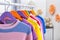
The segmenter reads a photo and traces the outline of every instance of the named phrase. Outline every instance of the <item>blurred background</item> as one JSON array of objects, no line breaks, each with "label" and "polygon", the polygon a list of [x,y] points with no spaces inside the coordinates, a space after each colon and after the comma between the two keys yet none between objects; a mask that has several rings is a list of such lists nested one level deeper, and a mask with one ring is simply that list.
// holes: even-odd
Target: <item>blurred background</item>
[{"label": "blurred background", "polygon": [[[20,4],[32,5],[35,6],[34,10],[37,12],[37,14],[38,14],[44,18],[46,24],[46,29],[47,30],[44,36],[45,36],[45,40],[60,40],[60,20],[59,21],[57,21],[58,19],[56,17],[57,14],[60,15],[60,0],[0,0],[0,2],[7,2],[7,3],[9,2],[9,3],[19,3]],[[17,7],[17,6],[9,6],[9,8],[7,9],[7,6],[4,5],[0,5],[0,17],[2,15],[2,13],[7,10],[9,11],[13,9],[15,10],[23,9],[21,7]],[[52,8],[51,5],[53,5]],[[7,2],[7,1],[9,1]],[[53,10],[51,11],[51,10]]]}]

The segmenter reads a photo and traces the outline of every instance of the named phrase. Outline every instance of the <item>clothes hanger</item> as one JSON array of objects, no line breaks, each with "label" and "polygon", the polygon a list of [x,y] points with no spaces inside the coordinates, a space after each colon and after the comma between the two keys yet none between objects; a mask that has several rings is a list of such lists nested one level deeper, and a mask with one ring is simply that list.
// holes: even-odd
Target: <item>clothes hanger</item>
[{"label": "clothes hanger", "polygon": [[24,19],[19,15],[17,11],[13,10],[9,12],[15,17],[15,18],[20,20],[21,21]]},{"label": "clothes hanger", "polygon": [[[13,17],[9,11],[8,13],[8,10],[9,4],[7,8],[4,9],[6,10],[1,16],[1,21],[5,23],[3,24],[7,24],[18,21],[16,20],[17,19]],[[7,2],[8,2],[8,1],[7,0]],[[6,6],[5,5],[5,7],[6,7]]]}]

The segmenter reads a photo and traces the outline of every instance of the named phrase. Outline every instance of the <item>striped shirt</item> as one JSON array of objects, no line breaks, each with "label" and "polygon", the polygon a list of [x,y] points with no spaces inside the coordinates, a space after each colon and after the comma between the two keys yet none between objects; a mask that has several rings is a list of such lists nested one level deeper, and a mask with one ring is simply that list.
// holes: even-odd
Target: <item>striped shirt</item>
[{"label": "striped shirt", "polygon": [[[25,23],[18,21],[15,23],[14,24],[12,23],[12,24],[0,24],[0,40],[33,40],[33,37],[32,36],[31,28],[27,25]],[[13,24],[13,25],[12,24]]]}]

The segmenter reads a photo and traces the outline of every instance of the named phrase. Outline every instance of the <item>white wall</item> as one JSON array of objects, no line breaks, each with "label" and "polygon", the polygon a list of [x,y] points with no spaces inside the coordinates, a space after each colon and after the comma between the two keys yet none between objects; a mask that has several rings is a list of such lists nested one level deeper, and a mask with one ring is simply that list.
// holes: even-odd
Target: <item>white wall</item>
[{"label": "white wall", "polygon": [[[47,0],[47,17],[50,17],[54,26],[54,40],[60,40],[60,23],[58,23],[55,21],[55,17],[56,13],[59,13],[60,15],[60,0]],[[56,7],[56,11],[54,15],[55,16],[51,16],[48,11],[49,7],[50,4],[54,4]]]},{"label": "white wall", "polygon": [[[5,5],[0,5],[0,15],[1,17],[2,13],[6,11],[5,9],[6,8],[8,12],[9,11],[12,10],[12,6],[8,6],[10,7],[6,6],[5,8]],[[0,0],[0,2],[4,2],[9,1],[6,3],[10,2],[9,3],[13,2],[13,0],[5,0],[7,1],[3,0]],[[8,7],[8,9],[7,8]]]},{"label": "white wall", "polygon": [[[4,5],[0,5],[0,17],[3,11],[4,13],[4,8],[5,10]],[[0,0],[0,2],[4,2],[4,0]]]},{"label": "white wall", "polygon": [[42,16],[45,17],[46,13],[46,0],[21,0],[22,5],[23,4],[27,4],[31,1],[32,1],[36,4],[33,6],[37,6],[35,8],[37,11],[39,7],[43,12]]}]

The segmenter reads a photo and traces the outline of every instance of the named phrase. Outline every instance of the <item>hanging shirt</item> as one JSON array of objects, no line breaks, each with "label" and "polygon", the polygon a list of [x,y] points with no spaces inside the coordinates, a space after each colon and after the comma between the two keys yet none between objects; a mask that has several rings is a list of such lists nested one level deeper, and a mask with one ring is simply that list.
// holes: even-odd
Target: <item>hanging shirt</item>
[{"label": "hanging shirt", "polygon": [[20,11],[24,13],[23,14],[27,17],[29,17],[29,15],[27,11],[26,10],[22,10]]},{"label": "hanging shirt", "polygon": [[28,27],[31,27],[33,38],[33,40],[37,40],[37,37],[32,25],[25,19],[23,19],[22,22],[26,23],[26,24],[30,26]]},{"label": "hanging shirt", "polygon": [[30,17],[35,20],[36,20],[40,27],[40,28],[42,35],[43,40],[44,40],[44,35],[43,31],[42,24],[37,17],[33,16],[35,15],[30,14]]},{"label": "hanging shirt", "polygon": [[[16,21],[16,17],[15,19],[9,12],[5,12],[1,15],[0,19],[3,23],[8,24]],[[8,20],[10,21],[7,21]]]},{"label": "hanging shirt", "polygon": [[12,16],[10,12],[5,12],[1,15],[0,20],[5,24],[10,24],[8,23],[16,22],[16,18],[13,16]]},{"label": "hanging shirt", "polygon": [[16,18],[20,20],[21,22],[22,18],[17,12],[18,11],[12,10],[10,13]]},{"label": "hanging shirt", "polygon": [[17,11],[17,12],[21,17],[26,19],[27,18],[26,15],[22,14],[24,13],[20,11]]},{"label": "hanging shirt", "polygon": [[17,22],[12,25],[13,24],[0,24],[0,40],[33,40],[32,35],[31,28],[29,26],[22,22],[18,21]]},{"label": "hanging shirt", "polygon": [[35,20],[36,20],[39,25],[40,27],[41,25],[40,21],[34,16],[35,15],[30,14],[30,17]]},{"label": "hanging shirt", "polygon": [[30,24],[32,24],[35,32],[37,36],[37,40],[43,40],[41,31],[40,30],[38,23],[36,21],[29,17],[27,20]]},{"label": "hanging shirt", "polygon": [[40,15],[36,16],[41,22],[42,23],[43,31],[45,34],[46,32],[46,28],[44,19],[40,16],[38,16]]}]

